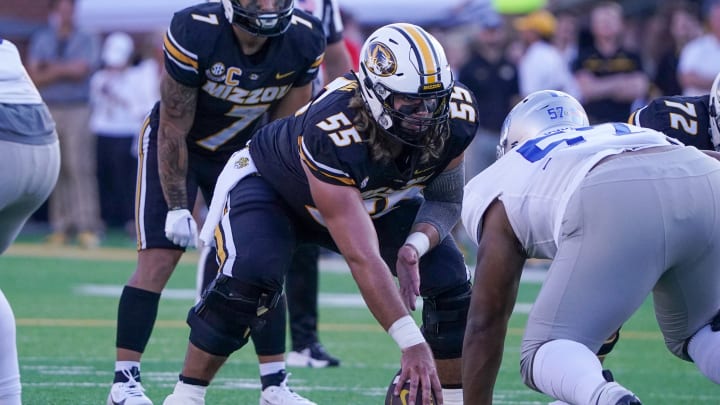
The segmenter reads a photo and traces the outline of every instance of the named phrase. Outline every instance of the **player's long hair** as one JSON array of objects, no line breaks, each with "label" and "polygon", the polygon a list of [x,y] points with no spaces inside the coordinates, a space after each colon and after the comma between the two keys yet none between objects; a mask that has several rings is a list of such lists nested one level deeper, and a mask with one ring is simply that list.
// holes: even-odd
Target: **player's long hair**
[{"label": "player's long hair", "polygon": [[[354,121],[355,126],[357,130],[366,134],[369,142],[370,153],[373,160],[385,163],[391,162],[403,150],[403,144],[395,140],[392,136],[385,134],[385,130],[377,124],[367,109],[366,104],[362,96],[360,91],[357,91],[351,99],[349,103],[349,107],[357,111]],[[420,153],[418,163],[422,164],[434,158],[439,158],[447,140],[450,134],[449,127],[449,123],[438,127],[442,132],[441,136],[431,136],[432,141],[424,148],[419,148],[415,149]]]}]

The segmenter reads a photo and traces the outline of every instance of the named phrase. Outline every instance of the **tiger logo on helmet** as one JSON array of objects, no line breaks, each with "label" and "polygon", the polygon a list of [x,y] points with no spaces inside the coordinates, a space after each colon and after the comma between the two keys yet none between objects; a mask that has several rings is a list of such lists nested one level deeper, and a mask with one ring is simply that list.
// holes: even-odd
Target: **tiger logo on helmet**
[{"label": "tiger logo on helmet", "polygon": [[374,42],[369,44],[368,51],[367,49],[368,54],[365,59],[367,67],[371,72],[379,76],[384,77],[390,76],[396,73],[397,69],[397,60],[390,48],[379,42]]}]

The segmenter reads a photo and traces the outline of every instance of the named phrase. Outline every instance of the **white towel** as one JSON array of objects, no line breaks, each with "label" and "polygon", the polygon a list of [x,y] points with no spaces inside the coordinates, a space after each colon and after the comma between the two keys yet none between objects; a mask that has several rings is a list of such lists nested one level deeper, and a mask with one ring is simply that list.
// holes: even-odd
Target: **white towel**
[{"label": "white towel", "polygon": [[257,169],[253,162],[247,147],[232,155],[218,177],[208,212],[199,237],[207,246],[215,246],[214,235],[214,231],[216,227],[220,222],[222,218],[223,212],[229,193],[239,181],[247,176],[257,172]]}]

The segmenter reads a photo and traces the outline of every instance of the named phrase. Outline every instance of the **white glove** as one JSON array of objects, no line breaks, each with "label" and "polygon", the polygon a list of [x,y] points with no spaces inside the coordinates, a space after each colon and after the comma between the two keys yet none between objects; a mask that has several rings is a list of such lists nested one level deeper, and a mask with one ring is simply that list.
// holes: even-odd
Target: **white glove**
[{"label": "white glove", "polygon": [[198,236],[197,225],[190,212],[186,209],[174,209],[176,210],[171,210],[167,213],[165,225],[165,232],[166,238],[175,244],[182,247],[196,247],[197,239]]}]

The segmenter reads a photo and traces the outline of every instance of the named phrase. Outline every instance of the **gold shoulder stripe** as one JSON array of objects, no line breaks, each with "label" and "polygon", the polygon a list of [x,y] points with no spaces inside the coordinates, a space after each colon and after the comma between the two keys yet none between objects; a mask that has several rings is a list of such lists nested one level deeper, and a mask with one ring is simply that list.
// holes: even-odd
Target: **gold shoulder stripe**
[{"label": "gold shoulder stripe", "polygon": [[197,60],[193,59],[180,51],[172,44],[166,32],[164,39],[164,47],[167,52],[175,59],[183,63],[192,67],[197,70],[199,66]]},{"label": "gold shoulder stripe", "polygon": [[309,159],[307,157],[303,151],[302,144],[302,136],[298,136],[298,143],[301,160],[308,166],[308,168],[312,171],[320,174],[325,177],[334,179],[342,183],[350,186],[355,185],[354,180],[350,178],[336,176],[325,171],[321,169],[316,165]]}]

